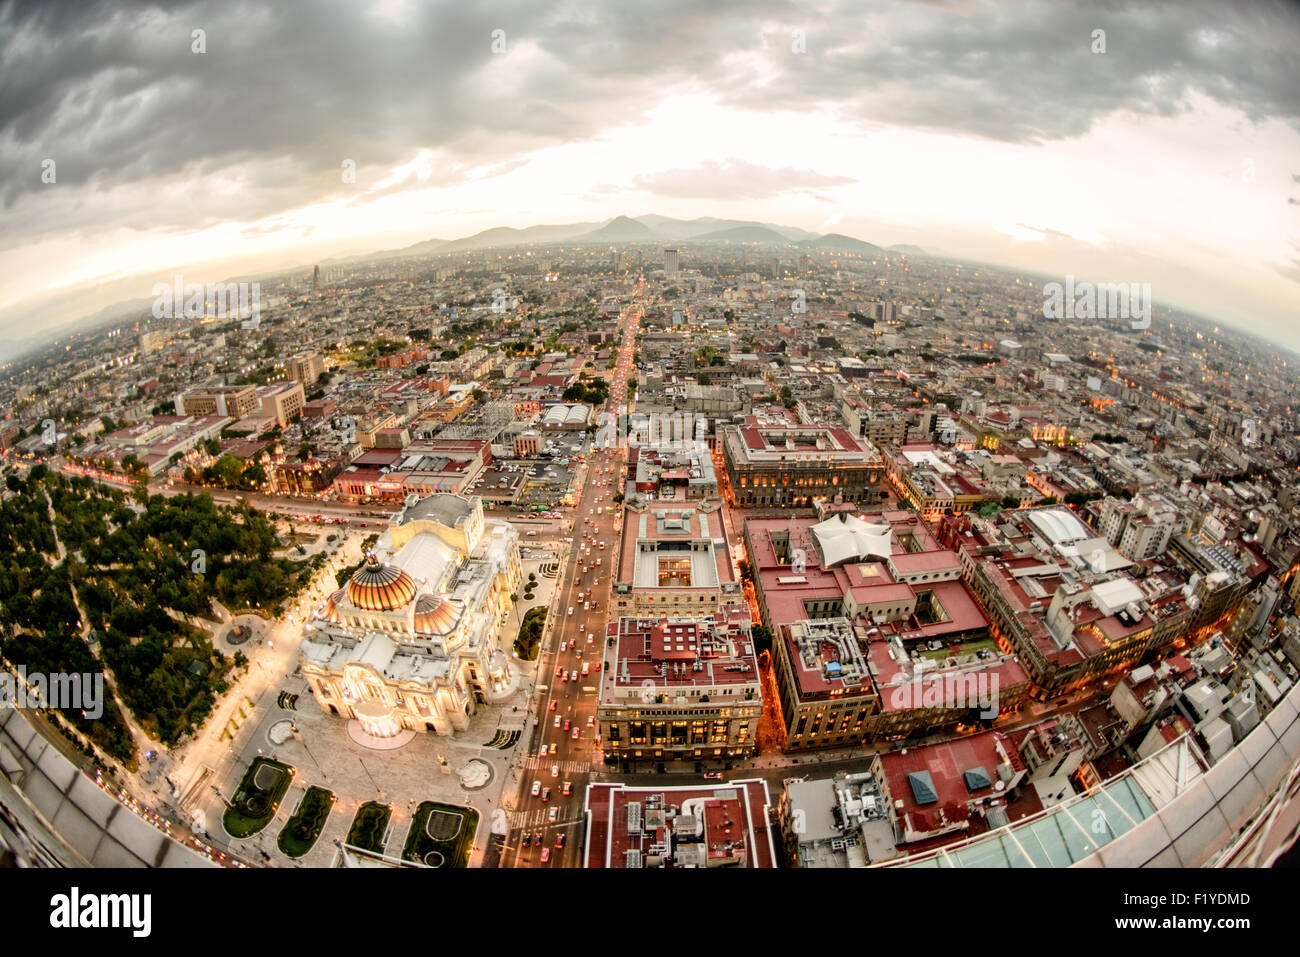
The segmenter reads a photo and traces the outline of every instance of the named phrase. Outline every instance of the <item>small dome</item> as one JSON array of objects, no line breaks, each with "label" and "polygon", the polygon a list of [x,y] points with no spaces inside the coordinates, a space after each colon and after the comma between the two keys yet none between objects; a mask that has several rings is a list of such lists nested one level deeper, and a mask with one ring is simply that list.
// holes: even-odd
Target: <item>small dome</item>
[{"label": "small dome", "polygon": [[416,584],[405,571],[393,565],[380,564],[373,555],[368,555],[366,563],[351,577],[346,588],[348,598],[353,605],[361,609],[371,611],[392,611],[407,605],[416,595]]},{"label": "small dome", "polygon": [[426,593],[419,596],[414,612],[414,631],[421,634],[432,635],[446,635],[455,630],[463,612],[463,604],[453,599],[444,599],[436,595]]},{"label": "small dome", "polygon": [[329,596],[326,600],[324,606],[324,618],[332,623],[338,623],[340,619],[338,605],[346,596],[346,588],[340,588]]}]

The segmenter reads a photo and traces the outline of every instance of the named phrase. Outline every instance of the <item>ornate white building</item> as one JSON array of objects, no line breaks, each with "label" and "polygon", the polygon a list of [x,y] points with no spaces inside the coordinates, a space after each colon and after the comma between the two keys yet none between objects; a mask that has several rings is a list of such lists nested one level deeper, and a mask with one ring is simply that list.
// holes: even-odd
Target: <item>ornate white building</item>
[{"label": "ornate white building", "polygon": [[378,737],[393,737],[404,729],[448,735],[465,728],[478,707],[509,696],[515,689],[508,655],[497,647],[522,575],[517,533],[510,523],[483,519],[481,499],[436,493],[419,501],[412,495],[353,577],[317,609],[299,649],[302,671],[323,711],[358,720],[366,733]]}]

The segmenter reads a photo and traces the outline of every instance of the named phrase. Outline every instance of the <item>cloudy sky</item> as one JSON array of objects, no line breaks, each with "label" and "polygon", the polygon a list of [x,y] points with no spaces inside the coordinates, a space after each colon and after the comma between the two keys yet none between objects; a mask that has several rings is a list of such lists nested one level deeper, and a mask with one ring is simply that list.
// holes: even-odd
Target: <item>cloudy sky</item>
[{"label": "cloudy sky", "polygon": [[1300,17],[1284,3],[1078,4],[1059,2],[852,3],[707,0],[523,2],[393,1],[222,3],[1,3],[0,12],[0,340],[20,340],[148,290],[177,271],[200,282],[505,226],[603,220],[619,214],[755,219],[1094,280],[1151,282],[1154,297],[1300,347]]}]

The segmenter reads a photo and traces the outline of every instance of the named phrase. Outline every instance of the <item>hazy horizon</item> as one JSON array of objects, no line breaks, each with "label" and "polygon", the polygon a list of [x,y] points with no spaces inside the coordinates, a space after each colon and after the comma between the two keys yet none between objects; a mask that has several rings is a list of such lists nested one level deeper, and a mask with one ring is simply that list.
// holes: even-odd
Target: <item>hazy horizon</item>
[{"label": "hazy horizon", "polygon": [[46,336],[184,272],[188,282],[267,273],[501,227],[608,220],[618,215],[751,220],[853,237],[881,246],[913,244],[935,254],[1043,274],[1152,284],[1153,298],[1300,351],[1297,154],[1300,150],[1300,96],[1293,79],[1298,15],[1280,7],[1164,4],[1083,9],[1031,2],[978,5],[955,12],[927,5],[659,4],[646,10],[561,4],[422,5],[392,0],[373,9],[289,2],[251,14],[201,2],[178,12],[116,4],[72,11],[10,4],[0,14],[0,49],[15,83],[0,122],[0,154],[17,174],[3,182],[0,257],[0,341]]}]

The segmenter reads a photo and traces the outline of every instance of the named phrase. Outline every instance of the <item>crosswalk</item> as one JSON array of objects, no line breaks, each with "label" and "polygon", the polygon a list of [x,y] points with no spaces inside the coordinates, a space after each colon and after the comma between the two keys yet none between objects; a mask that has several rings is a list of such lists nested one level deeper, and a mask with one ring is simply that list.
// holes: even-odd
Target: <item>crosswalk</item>
[{"label": "crosswalk", "polygon": [[524,811],[511,813],[509,822],[511,827],[527,830],[545,827],[564,828],[581,822],[585,819],[580,814],[576,815],[566,808],[561,809],[560,817],[553,823],[548,821],[549,810],[545,808],[535,808]]},{"label": "crosswalk", "polygon": [[549,768],[557,764],[562,774],[583,771],[590,771],[593,765],[593,761],[573,760],[554,761],[533,757],[523,761],[523,767],[533,770],[544,771],[549,775]]}]

